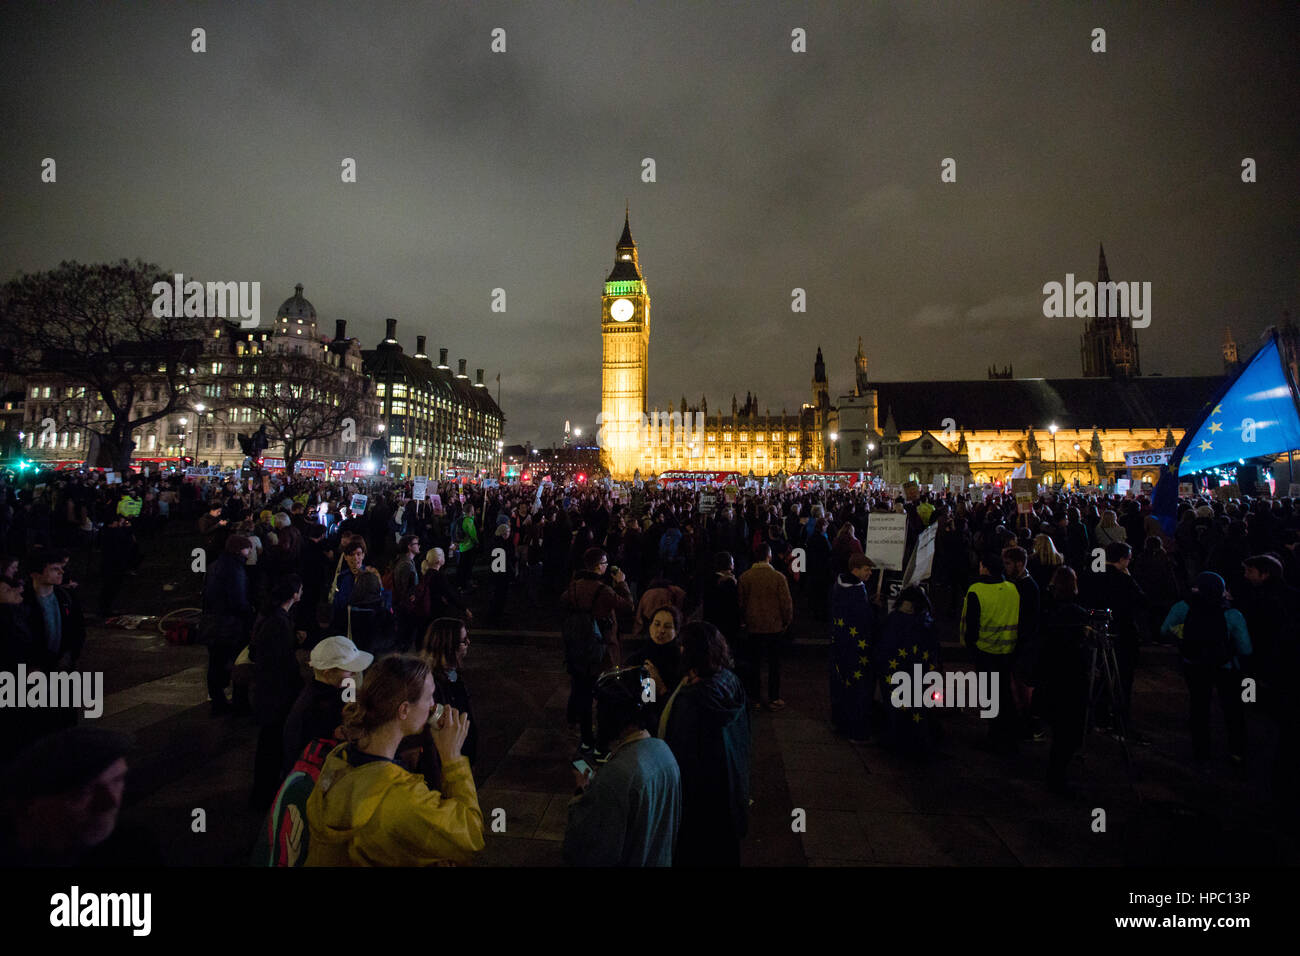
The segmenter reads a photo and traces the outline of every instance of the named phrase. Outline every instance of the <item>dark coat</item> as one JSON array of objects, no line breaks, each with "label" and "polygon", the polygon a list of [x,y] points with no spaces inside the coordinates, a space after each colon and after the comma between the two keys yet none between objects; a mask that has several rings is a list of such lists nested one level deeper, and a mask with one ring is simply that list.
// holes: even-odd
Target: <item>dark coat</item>
[{"label": "dark coat", "polygon": [[262,726],[272,726],[284,722],[302,689],[300,669],[296,655],[297,644],[294,621],[290,613],[277,605],[270,614],[260,618],[255,626],[250,647],[250,655],[253,662],[253,711],[256,722]]},{"label": "dark coat", "polygon": [[58,647],[54,652],[49,651],[44,615],[33,588],[29,585],[23,592],[23,606],[27,615],[27,630],[26,649],[20,652],[20,659],[31,668],[47,671],[58,669],[62,660],[75,667],[85,643],[86,635],[83,615],[72,590],[56,586],[53,591],[58,602],[62,625],[62,636]]},{"label": "dark coat", "polygon": [[751,761],[751,734],[748,701],[742,684],[732,671],[725,669],[704,680],[680,688],[670,703],[664,738],[678,762],[682,779],[683,813],[677,848],[678,862],[700,864],[709,862],[718,848],[745,835],[748,829]]},{"label": "dark coat", "polygon": [[342,689],[313,679],[302,689],[286,717],[283,736],[284,758],[284,769],[290,769],[308,742],[319,738],[334,739],[336,729],[342,724],[344,702],[342,698]]},{"label": "dark coat", "polygon": [[734,653],[740,636],[741,624],[738,583],[736,576],[715,573],[706,586],[703,598],[703,619],[712,624],[723,634]]},{"label": "dark coat", "polygon": [[600,628],[607,646],[608,666],[619,666],[621,662],[621,645],[619,640],[617,615],[630,612],[633,608],[630,592],[625,582],[617,585],[607,585],[595,572],[579,571],[561,596],[561,606],[567,610],[590,612]]},{"label": "dark coat", "polygon": [[223,554],[210,567],[204,590],[202,631],[205,641],[238,644],[242,646],[256,614],[248,599],[247,578],[244,561],[239,555]]}]

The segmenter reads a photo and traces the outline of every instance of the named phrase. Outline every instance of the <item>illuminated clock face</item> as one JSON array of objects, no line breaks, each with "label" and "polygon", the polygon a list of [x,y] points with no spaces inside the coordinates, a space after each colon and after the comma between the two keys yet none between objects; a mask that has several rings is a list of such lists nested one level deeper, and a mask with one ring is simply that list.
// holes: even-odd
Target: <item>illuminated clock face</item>
[{"label": "illuminated clock face", "polygon": [[620,322],[626,322],[634,315],[634,307],[632,302],[626,298],[620,298],[613,303],[611,307],[611,315],[614,320]]}]

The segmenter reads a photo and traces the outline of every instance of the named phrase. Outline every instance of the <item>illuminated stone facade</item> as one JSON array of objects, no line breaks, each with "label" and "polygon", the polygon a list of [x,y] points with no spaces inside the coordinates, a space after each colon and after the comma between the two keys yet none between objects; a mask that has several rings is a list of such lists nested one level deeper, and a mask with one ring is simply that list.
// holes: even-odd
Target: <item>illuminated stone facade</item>
[{"label": "illuminated stone facade", "polygon": [[784,409],[778,417],[759,406],[756,394],[748,394],[743,407],[733,395],[730,414],[710,413],[705,395],[698,405],[666,403],[664,407],[647,408],[647,377],[650,324],[650,296],[627,218],[616,248],[616,260],[602,293],[601,326],[603,351],[601,408],[598,438],[603,465],[616,480],[655,476],[669,470],[735,471],[757,477],[822,469],[833,457],[831,436],[837,423],[820,349],[814,367],[811,402],[792,415]]}]

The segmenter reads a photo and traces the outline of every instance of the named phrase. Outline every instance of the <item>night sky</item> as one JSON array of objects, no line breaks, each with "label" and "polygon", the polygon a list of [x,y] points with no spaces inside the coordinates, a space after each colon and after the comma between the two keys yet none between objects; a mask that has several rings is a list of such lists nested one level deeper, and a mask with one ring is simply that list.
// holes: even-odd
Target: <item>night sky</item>
[{"label": "night sky", "polygon": [[[1300,72],[1293,3],[601,3],[4,3],[0,8],[4,133],[0,140],[0,278],[59,264],[139,257],[201,280],[260,280],[264,322],[301,281],[326,334],[339,317],[371,349],[391,316],[409,353],[418,334],[501,382],[508,442],[557,440],[566,417],[590,426],[600,405],[600,298],[627,200],[652,300],[649,404],[707,395],[714,410],[751,388],[774,413],[807,400],[816,346],[825,349],[832,397],[850,388],[857,337],[866,339],[871,375],[882,380],[983,378],[988,364],[1013,362],[1017,377],[1078,376],[1081,320],[1043,318],[1043,283],[1096,277],[1098,243],[1104,241],[1112,278],[1153,283],[1152,327],[1138,333],[1144,374],[1217,374],[1225,323],[1247,357],[1263,328],[1298,303]],[[791,288],[807,289],[808,313],[791,313]],[[56,158],[58,183],[40,182],[42,158]],[[342,158],[357,159],[358,183],[341,183]],[[939,182],[943,158],[957,159],[957,183]],[[806,29],[808,53],[791,53],[792,28]],[[1107,53],[1090,52],[1092,28],[1106,29]],[[507,312],[490,312],[492,288],[506,288]],[[191,53],[192,28],[206,29],[207,53]],[[642,158],[656,159],[657,183],[641,183]],[[506,29],[507,52],[490,52],[492,28]],[[1242,158],[1258,163],[1258,183],[1241,182]]]}]

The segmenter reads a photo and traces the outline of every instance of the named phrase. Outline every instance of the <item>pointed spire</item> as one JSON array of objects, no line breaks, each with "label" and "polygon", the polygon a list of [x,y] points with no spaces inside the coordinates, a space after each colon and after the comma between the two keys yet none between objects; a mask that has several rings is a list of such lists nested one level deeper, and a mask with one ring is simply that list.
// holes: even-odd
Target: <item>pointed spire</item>
[{"label": "pointed spire", "polygon": [[618,242],[618,248],[635,246],[635,243],[630,234],[630,211],[625,208],[625,222],[623,231]]},{"label": "pointed spire", "polygon": [[1110,279],[1106,259],[1104,252],[1104,245],[1099,243],[1099,255],[1098,282],[1108,282]]},{"label": "pointed spire", "polygon": [[1175,447],[1177,443],[1175,441],[1171,426],[1167,426],[1166,434],[1164,440],[1164,448],[1171,448]]},{"label": "pointed spire", "polygon": [[899,431],[890,405],[888,409],[885,426],[882,438],[897,440],[899,437]]}]

